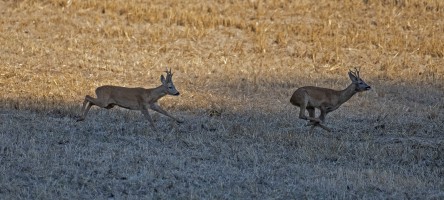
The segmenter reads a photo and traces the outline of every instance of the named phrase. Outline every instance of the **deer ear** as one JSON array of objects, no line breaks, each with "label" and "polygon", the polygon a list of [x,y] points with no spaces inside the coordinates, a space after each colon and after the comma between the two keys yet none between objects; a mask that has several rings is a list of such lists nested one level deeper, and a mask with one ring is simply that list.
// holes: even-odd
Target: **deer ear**
[{"label": "deer ear", "polygon": [[357,82],[358,80],[358,79],[351,71],[349,72],[348,73],[348,74],[352,82]]},{"label": "deer ear", "polygon": [[162,83],[162,84],[166,84],[166,81],[164,76],[162,75],[161,75],[160,79]]}]

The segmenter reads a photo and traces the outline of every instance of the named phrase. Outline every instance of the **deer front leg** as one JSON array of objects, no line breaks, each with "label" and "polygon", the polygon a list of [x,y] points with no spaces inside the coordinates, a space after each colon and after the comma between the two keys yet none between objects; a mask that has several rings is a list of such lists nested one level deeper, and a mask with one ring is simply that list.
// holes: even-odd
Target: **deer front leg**
[{"label": "deer front leg", "polygon": [[[312,120],[310,120],[307,124],[307,126],[311,126],[310,131],[309,129],[309,134],[312,134],[313,131],[317,124],[318,124],[320,123]],[[309,115],[311,118],[315,118],[315,108],[307,108],[307,110],[309,114]]]},{"label": "deer front leg", "polygon": [[325,107],[321,107],[320,110],[321,112],[319,118],[322,122],[325,122],[325,119],[327,112]]},{"label": "deer front leg", "polygon": [[[313,108],[306,108],[307,112],[308,110],[309,116],[309,117],[314,118],[315,118],[315,109]],[[311,120],[307,123],[307,126],[311,126],[317,123],[318,123],[318,122]]]},{"label": "deer front leg", "polygon": [[[321,113],[319,117],[319,119],[323,122],[325,122],[325,118],[327,113],[326,109],[323,107],[321,107]],[[329,132],[331,132],[331,129],[325,126],[320,123],[316,123],[318,124],[315,124],[315,126],[318,126],[325,130]]]},{"label": "deer front leg", "polygon": [[[309,133],[312,133],[315,127],[318,126],[325,130],[329,132],[331,132],[331,129],[321,124],[320,122],[321,121],[324,122],[326,114],[326,112],[321,109],[321,115],[320,113],[319,119],[320,121],[316,121],[310,120],[310,121],[307,125],[307,126],[311,126]],[[313,108],[307,108],[308,112],[309,112],[309,116],[314,118],[315,114],[315,109]]]},{"label": "deer front leg", "polygon": [[157,128],[156,128],[152,119],[147,109],[146,108],[142,108],[141,113],[142,111],[142,113],[145,117],[149,121],[151,126],[154,131],[157,131]]},{"label": "deer front leg", "polygon": [[179,123],[183,123],[183,121],[179,119],[174,117],[171,115],[166,111],[161,108],[157,103],[153,103],[155,104],[150,104],[150,108],[153,110],[158,112],[173,119],[177,122]]}]

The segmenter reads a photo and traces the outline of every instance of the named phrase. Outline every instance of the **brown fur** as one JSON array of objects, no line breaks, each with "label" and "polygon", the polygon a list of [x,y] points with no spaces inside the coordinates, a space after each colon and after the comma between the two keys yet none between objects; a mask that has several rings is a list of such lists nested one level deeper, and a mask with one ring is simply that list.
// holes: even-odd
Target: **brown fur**
[{"label": "brown fur", "polygon": [[[344,103],[349,100],[352,96],[358,92],[369,90],[370,86],[365,83],[359,76],[359,71],[355,70],[357,71],[354,73],[350,71],[349,75],[352,82],[346,89],[338,91],[326,88],[317,87],[311,86],[307,86],[299,88],[295,91],[289,101],[294,105],[300,107],[299,119],[309,120],[312,127],[311,131],[315,126],[319,126],[327,131],[331,131],[329,128],[319,123],[326,121],[325,118],[328,113],[333,111],[337,109]],[[317,107],[321,112],[318,118],[315,117],[315,110]],[[305,114],[305,110],[307,110],[309,114],[308,118]]]},{"label": "brown fur", "polygon": [[156,129],[153,121],[149,114],[148,109],[152,109],[173,119],[180,123],[182,121],[172,116],[158,105],[157,101],[164,96],[168,94],[177,96],[179,93],[175,88],[172,79],[171,69],[167,74],[167,78],[165,79],[162,74],[161,79],[162,85],[155,88],[146,89],[142,88],[131,88],[109,85],[98,87],[96,91],[97,98],[86,95],[82,108],[83,115],[76,121],[83,121],[86,117],[92,105],[96,105],[102,108],[110,109],[116,106],[132,110],[140,110],[149,121],[153,129]]}]

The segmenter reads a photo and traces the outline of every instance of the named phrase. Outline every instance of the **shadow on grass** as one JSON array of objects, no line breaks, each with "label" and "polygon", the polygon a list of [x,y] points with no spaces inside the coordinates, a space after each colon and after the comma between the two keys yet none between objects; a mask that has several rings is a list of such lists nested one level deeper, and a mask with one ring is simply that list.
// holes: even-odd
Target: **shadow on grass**
[{"label": "shadow on grass", "polygon": [[[298,120],[296,115],[300,108],[292,106],[289,102],[290,97],[297,88],[302,86],[299,81],[292,83],[271,82],[267,79],[260,79],[254,82],[246,79],[239,79],[235,81],[230,81],[219,83],[209,83],[208,88],[218,88],[214,90],[197,91],[193,96],[202,96],[197,101],[189,95],[184,94],[164,105],[169,110],[186,114],[191,117],[195,115],[199,117],[215,117],[230,116],[234,119],[242,118],[249,122],[253,119],[262,120],[283,117],[287,122],[289,117],[294,117],[294,121]],[[348,115],[353,116],[354,108],[361,109],[364,115],[371,116],[384,117],[384,113],[396,113],[401,111],[386,110],[382,113],[377,108],[385,108],[388,104],[397,107],[405,108],[406,112],[422,112],[413,114],[439,120],[444,120],[442,115],[444,108],[444,90],[439,86],[431,86],[427,84],[395,83],[376,81],[368,81],[372,86],[372,90],[353,97],[333,114],[345,108],[350,108]],[[78,101],[66,101],[40,97],[23,97],[19,99],[0,99],[0,108],[2,112],[26,110],[56,118],[70,117],[75,121],[80,114],[83,100]],[[347,78],[340,87],[334,79],[323,80],[324,85],[317,86],[339,90],[344,89],[349,83]],[[364,118],[351,117],[348,121],[359,123],[367,123],[375,119]],[[398,119],[407,118],[409,113],[399,115]],[[367,107],[355,104],[365,100]],[[113,109],[113,111],[120,113],[122,109]],[[167,104],[174,101],[173,105]],[[96,105],[93,109],[99,109]]]},{"label": "shadow on grass", "polygon": [[[140,112],[133,111],[137,116],[114,118],[108,114],[128,116],[126,110],[116,109],[92,112],[89,117],[97,121],[80,124],[75,123],[75,118],[80,112],[81,102],[66,102],[47,99],[1,99],[1,114],[10,112],[34,115],[17,118],[18,122],[7,122],[0,146],[0,155],[6,179],[0,179],[0,191],[7,196],[18,195],[36,197],[44,190],[47,198],[56,197],[69,192],[68,196],[76,198],[107,197],[164,197],[171,198],[196,196],[203,197],[235,198],[262,197],[330,197],[335,195],[339,197],[374,196],[392,197],[397,194],[421,197],[440,194],[442,169],[444,162],[441,154],[443,146],[440,126],[427,125],[427,121],[420,121],[405,114],[401,108],[412,101],[397,98],[404,95],[402,86],[393,86],[384,97],[376,95],[355,97],[351,103],[331,115],[331,121],[346,130],[335,134],[305,133],[304,121],[295,116],[298,109],[288,103],[289,96],[278,93],[292,90],[293,85],[285,86],[268,82],[267,88],[274,91],[270,94],[254,93],[247,94],[237,91],[217,95],[211,100],[220,107],[205,107],[195,111],[198,106],[184,103],[168,109],[172,113],[187,117],[185,124],[176,125],[167,118],[161,120],[161,133],[151,131]],[[378,112],[377,107],[392,108],[390,117],[398,115],[397,119],[382,118],[377,122]],[[414,135],[413,127],[408,128],[413,119],[424,124],[415,128],[419,132],[423,132],[435,141]],[[443,93],[433,90],[418,90],[418,99],[425,94],[437,99]],[[431,100],[423,102],[414,102],[417,107],[425,108],[437,102]],[[385,128],[375,129],[373,123],[385,122]],[[442,114],[438,113],[434,120],[443,120]],[[357,107],[363,107],[363,112],[354,113]],[[24,185],[30,186],[28,190],[17,190]],[[369,102],[377,105],[361,106]],[[392,93],[398,90],[401,94]]]}]

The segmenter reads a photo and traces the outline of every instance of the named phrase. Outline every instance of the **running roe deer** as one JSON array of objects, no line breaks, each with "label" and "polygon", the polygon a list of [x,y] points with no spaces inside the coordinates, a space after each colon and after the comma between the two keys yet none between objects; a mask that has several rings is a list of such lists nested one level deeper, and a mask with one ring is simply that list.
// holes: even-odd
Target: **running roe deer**
[{"label": "running roe deer", "polygon": [[131,88],[107,85],[96,88],[96,92],[97,98],[86,95],[82,108],[82,116],[76,121],[83,121],[86,117],[92,105],[96,105],[102,108],[110,109],[117,105],[117,106],[132,110],[140,110],[145,117],[150,123],[152,128],[156,130],[154,123],[148,111],[149,108],[173,119],[180,123],[184,122],[172,116],[158,105],[157,101],[165,95],[171,95],[178,96],[180,93],[176,89],[173,83],[171,69],[166,71],[167,74],[166,79],[162,74],[160,79],[162,84],[155,88],[146,89],[142,88]]},{"label": "running roe deer", "polygon": [[[293,105],[300,107],[299,117],[300,119],[309,120],[308,126],[312,125],[310,132],[317,126],[321,127],[329,132],[332,130],[320,123],[324,122],[326,115],[330,112],[334,111],[351,98],[355,93],[366,91],[372,88],[362,80],[359,75],[359,71],[355,68],[355,72],[349,71],[348,74],[352,82],[346,89],[339,91],[330,89],[311,86],[307,86],[299,88],[294,92],[290,100]],[[315,108],[320,109],[320,114],[318,118],[315,118]],[[307,110],[309,114],[308,118],[305,114],[305,110]]]}]

